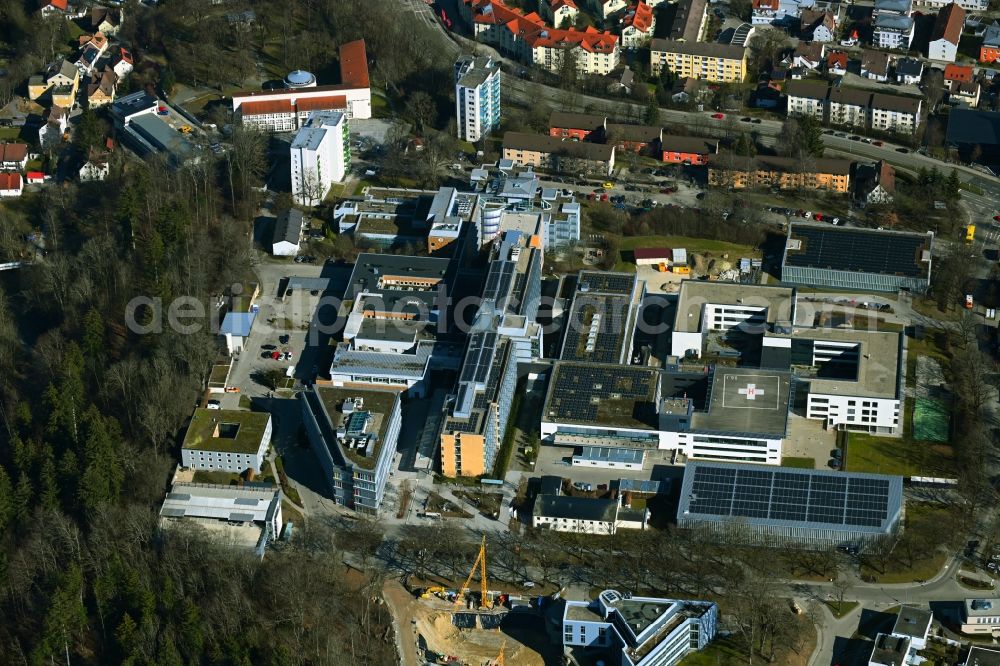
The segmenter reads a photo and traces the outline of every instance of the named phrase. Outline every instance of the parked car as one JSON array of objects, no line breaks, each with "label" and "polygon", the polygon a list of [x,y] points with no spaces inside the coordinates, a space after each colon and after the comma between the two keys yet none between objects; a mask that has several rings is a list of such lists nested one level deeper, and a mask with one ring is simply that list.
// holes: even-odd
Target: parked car
[{"label": "parked car", "polygon": [[907,154],[910,152],[908,148],[899,147],[901,148],[896,148],[896,152],[903,154]]},{"label": "parked car", "polygon": [[753,119],[750,117],[744,117],[740,119],[740,122],[751,123]]},{"label": "parked car", "polygon": [[291,360],[293,357],[293,353],[290,351],[286,351],[284,354],[284,360]]},{"label": "parked car", "polygon": [[221,404],[219,400],[213,400],[215,399],[207,401],[206,408],[212,410],[221,410]]},{"label": "parked car", "polygon": [[854,141],[860,141],[862,140],[860,136],[856,135],[853,135],[849,137],[849,140]]},{"label": "parked car", "polygon": [[722,113],[715,113],[711,115],[711,118],[715,119],[720,120],[725,118],[725,115]]},{"label": "parked car", "polygon": [[873,145],[880,147],[884,146],[884,142],[879,140],[877,140],[872,142]]},{"label": "parked car", "polygon": [[282,344],[288,344],[290,337],[288,334],[284,334],[279,336],[279,343]]},{"label": "parked car", "polygon": [[272,344],[265,344],[261,346],[262,351],[263,350],[272,351],[276,349],[276,345]]},{"label": "parked car", "polygon": [[752,121],[752,124],[760,124],[762,123],[762,119],[758,118],[754,118]]}]

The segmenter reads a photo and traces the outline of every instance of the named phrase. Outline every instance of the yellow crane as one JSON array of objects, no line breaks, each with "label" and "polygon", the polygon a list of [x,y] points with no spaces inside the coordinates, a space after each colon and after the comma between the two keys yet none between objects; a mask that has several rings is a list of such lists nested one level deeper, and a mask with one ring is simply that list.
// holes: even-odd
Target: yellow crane
[{"label": "yellow crane", "polygon": [[504,640],[501,645],[500,651],[498,655],[495,660],[491,664],[491,666],[505,666],[505,660],[504,653],[506,642],[506,640]]},{"label": "yellow crane", "polygon": [[486,565],[486,548],[485,535],[483,535],[480,548],[469,575],[463,587],[459,589],[458,594],[455,601],[456,605],[461,604],[478,567],[480,570],[481,596],[480,605],[491,609],[492,605],[487,596],[487,591],[488,587]]}]

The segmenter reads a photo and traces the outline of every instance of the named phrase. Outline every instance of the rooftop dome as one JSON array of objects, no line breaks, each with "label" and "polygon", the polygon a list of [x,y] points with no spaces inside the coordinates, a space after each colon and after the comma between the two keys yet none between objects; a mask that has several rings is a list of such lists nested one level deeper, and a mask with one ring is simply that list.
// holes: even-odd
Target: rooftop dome
[{"label": "rooftop dome", "polygon": [[316,77],[311,73],[304,70],[296,70],[289,73],[285,79],[285,84],[290,88],[316,87]]}]

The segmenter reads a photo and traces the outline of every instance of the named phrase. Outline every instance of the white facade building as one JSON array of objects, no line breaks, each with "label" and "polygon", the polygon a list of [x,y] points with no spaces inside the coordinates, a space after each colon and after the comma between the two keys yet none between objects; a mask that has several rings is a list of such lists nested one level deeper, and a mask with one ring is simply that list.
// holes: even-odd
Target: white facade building
[{"label": "white facade building", "polygon": [[540,529],[549,529],[562,532],[604,535],[614,534],[619,529],[644,529],[648,518],[648,510],[644,508],[635,510],[623,508],[619,500],[555,495],[540,495],[536,498],[532,520],[532,527]]},{"label": "white facade building", "polygon": [[455,88],[457,131],[459,139],[471,142],[478,141],[491,132],[499,125],[501,116],[501,73],[500,64],[488,56],[479,56],[463,55],[455,62]]},{"label": "white facade building", "polygon": [[312,113],[296,135],[290,146],[291,181],[294,200],[301,205],[315,206],[322,202],[333,183],[344,179],[350,159],[349,127],[345,114],[334,111],[321,111]]},{"label": "white facade building", "polygon": [[250,468],[257,473],[261,472],[267,450],[271,441],[272,421],[269,413],[199,408],[194,412],[182,445],[182,465],[187,468],[229,472],[239,474]]},{"label": "white facade building", "polygon": [[592,602],[567,600],[562,622],[564,648],[592,648],[610,651],[613,661],[624,666],[674,666],[690,653],[704,648],[715,636],[718,620],[718,607],[712,602],[686,601],[625,595],[613,590],[605,590]]}]

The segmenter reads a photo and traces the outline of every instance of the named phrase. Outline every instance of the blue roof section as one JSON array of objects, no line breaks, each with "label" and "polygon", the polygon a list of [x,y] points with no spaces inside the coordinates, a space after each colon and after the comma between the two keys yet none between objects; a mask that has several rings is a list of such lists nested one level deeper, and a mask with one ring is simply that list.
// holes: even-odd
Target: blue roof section
[{"label": "blue roof section", "polygon": [[635,449],[612,447],[590,446],[583,446],[581,454],[575,457],[583,460],[604,461],[614,463],[642,464],[644,457],[644,451]]},{"label": "blue roof section", "polygon": [[256,316],[256,313],[237,313],[231,312],[226,314],[220,327],[220,334],[227,334],[242,337],[248,336],[250,332]]}]

